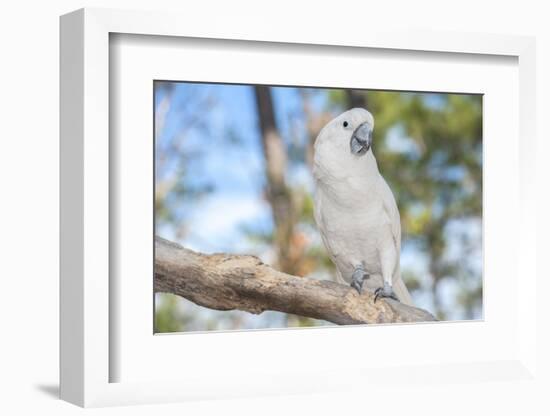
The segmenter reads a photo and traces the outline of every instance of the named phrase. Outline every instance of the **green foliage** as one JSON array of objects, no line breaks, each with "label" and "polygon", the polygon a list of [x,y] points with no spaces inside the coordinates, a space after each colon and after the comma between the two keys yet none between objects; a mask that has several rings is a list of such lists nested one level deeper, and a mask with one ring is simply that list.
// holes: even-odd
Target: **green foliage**
[{"label": "green foliage", "polygon": [[178,304],[179,300],[177,296],[163,293],[156,295],[156,309],[154,318],[155,320],[155,333],[179,332],[184,330],[185,325],[188,320],[178,309]]}]

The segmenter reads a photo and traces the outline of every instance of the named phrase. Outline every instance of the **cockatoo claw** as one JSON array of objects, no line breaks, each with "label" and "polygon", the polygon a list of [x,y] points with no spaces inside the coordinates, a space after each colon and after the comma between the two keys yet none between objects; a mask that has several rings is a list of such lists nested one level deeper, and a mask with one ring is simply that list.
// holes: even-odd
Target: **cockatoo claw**
[{"label": "cockatoo claw", "polygon": [[377,288],[374,293],[374,304],[380,298],[390,298],[394,300],[399,301],[399,300],[393,291],[393,290],[390,285],[386,284],[385,282],[383,287],[381,287]]},{"label": "cockatoo claw", "polygon": [[357,290],[357,291],[360,295],[362,292],[362,286],[365,279],[369,277],[362,267],[363,266],[359,266],[357,267],[356,267],[352,275],[351,287]]},{"label": "cockatoo claw", "polygon": [[354,279],[351,283],[351,287],[355,289],[358,293],[359,294],[363,293],[362,292],[362,283],[359,282],[355,280]]}]

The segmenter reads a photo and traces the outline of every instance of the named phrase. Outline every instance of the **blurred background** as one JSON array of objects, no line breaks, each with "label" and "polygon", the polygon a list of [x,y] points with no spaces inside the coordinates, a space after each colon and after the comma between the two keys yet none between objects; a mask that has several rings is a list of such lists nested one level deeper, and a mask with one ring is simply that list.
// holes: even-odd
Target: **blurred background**
[{"label": "blurred background", "polygon": [[[401,271],[416,305],[433,313],[441,320],[482,319],[482,96],[478,95],[235,85],[155,81],[155,208],[156,234],[202,253],[223,252],[253,254],[280,270],[291,274],[319,279],[332,279],[334,268],[324,249],[313,218],[314,183],[311,171],[313,144],[318,132],[331,118],[353,107],[366,107],[375,117],[373,148],[381,172],[393,191],[401,214],[402,232]],[[271,311],[256,315],[239,311],[213,311],[173,295],[155,294],[155,331],[166,332],[269,328],[330,325],[323,321]],[[275,138],[266,146],[266,133]]]}]

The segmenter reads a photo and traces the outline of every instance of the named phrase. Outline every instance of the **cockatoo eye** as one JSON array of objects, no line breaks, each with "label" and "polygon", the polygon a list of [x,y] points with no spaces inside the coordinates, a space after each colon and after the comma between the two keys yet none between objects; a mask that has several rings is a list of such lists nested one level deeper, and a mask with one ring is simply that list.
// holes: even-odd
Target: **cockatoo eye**
[{"label": "cockatoo eye", "polygon": [[344,128],[348,127],[348,122],[346,121],[343,122],[343,126]]}]

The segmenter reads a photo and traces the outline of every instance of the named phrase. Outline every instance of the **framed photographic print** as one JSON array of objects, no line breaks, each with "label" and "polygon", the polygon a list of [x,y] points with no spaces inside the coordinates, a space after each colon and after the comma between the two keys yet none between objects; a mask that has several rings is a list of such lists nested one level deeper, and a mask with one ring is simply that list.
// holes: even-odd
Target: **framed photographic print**
[{"label": "framed photographic print", "polygon": [[535,158],[528,143],[534,141],[534,41],[529,38],[481,35],[349,31],[327,38],[319,28],[308,33],[249,25],[243,17],[241,35],[227,22],[206,26],[186,15],[87,9],[61,17],[61,397],[82,406],[95,406],[347,390],[368,384],[370,393],[384,395],[384,385],[399,380],[399,388],[432,388],[434,383],[522,380],[533,378],[535,338],[533,289],[535,282],[533,218],[526,214],[534,201],[528,180]]}]

